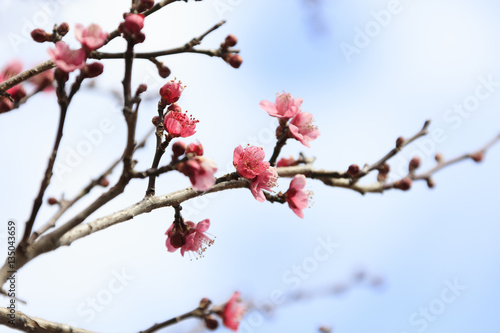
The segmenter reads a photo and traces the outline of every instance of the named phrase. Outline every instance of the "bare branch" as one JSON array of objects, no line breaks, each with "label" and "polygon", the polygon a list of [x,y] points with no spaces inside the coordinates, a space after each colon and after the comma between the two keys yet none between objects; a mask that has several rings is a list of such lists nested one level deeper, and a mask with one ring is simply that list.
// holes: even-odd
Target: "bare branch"
[{"label": "bare branch", "polygon": [[58,80],[57,94],[58,98],[58,103],[60,107],[60,118],[56,136],[53,147],[46,169],[44,176],[42,180],[38,194],[34,201],[30,217],[26,223],[26,225],[22,239],[19,246],[22,248],[26,246],[28,242],[35,220],[43,201],[43,197],[53,175],[53,169],[62,137],[67,111],[70,101],[65,91],[65,81],[61,80]]},{"label": "bare branch", "polygon": [[56,67],[56,65],[50,60],[49,60],[41,64],[32,68],[22,72],[1,83],[0,84],[0,96],[4,95],[5,92],[9,89],[24,81],[25,81],[43,72]]},{"label": "bare branch", "polygon": [[[220,49],[216,50],[202,50],[194,49],[194,46],[198,45],[202,42],[203,38],[223,25],[227,22],[223,20],[212,27],[198,37],[193,38],[191,41],[179,47],[171,49],[161,51],[141,53],[138,53],[133,56],[136,58],[147,59],[155,58],[161,56],[184,53],[193,53],[204,54],[212,57],[215,56],[221,56],[222,52]],[[100,60],[103,59],[121,59],[125,57],[125,53],[121,52],[117,53],[109,53],[94,51],[90,53],[89,57]],[[224,52],[238,53],[238,50],[225,50]]]},{"label": "bare branch", "polygon": [[[69,326],[69,325],[53,322],[43,319],[35,317],[31,317],[19,311],[15,310],[15,319],[10,318],[10,310],[6,308],[0,308],[0,323],[11,328],[30,333],[93,333],[93,332],[86,330]],[[13,325],[11,319],[14,323]]]},{"label": "bare branch", "polygon": [[408,139],[405,139],[398,145],[377,162],[371,165],[364,167],[360,174],[359,178],[363,177],[370,172],[377,169],[384,164],[391,158],[399,152],[406,146],[414,141],[419,138],[426,135],[428,132],[427,128],[428,130],[431,120],[426,120],[421,130],[413,136]]},{"label": "bare branch", "polygon": [[[99,176],[91,181],[85,188],[83,188],[77,196],[71,200],[61,200],[60,207],[57,213],[43,226],[38,230],[34,232],[31,237],[29,242],[31,243],[37,238],[44,233],[55,226],[55,224],[59,219],[66,211],[89,193],[90,193],[93,188],[101,183],[101,181],[112,173],[115,168],[119,165],[123,158],[123,156],[118,159],[107,169]],[[147,140],[153,132],[154,128],[147,133],[141,141],[136,146],[134,151],[144,147]]]}]

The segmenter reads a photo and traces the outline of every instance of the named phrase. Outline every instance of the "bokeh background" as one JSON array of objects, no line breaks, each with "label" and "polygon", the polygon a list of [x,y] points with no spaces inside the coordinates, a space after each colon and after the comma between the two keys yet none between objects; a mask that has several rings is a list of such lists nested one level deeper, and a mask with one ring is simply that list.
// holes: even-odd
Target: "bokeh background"
[{"label": "bokeh background", "polygon": [[[321,324],[333,327],[333,332],[498,332],[500,217],[497,170],[500,164],[500,146],[488,152],[482,164],[466,161],[436,174],[434,190],[419,182],[409,192],[393,191],[362,196],[351,191],[323,186],[320,182],[308,181],[315,197],[303,220],[296,217],[287,206],[257,202],[246,189],[236,190],[185,203],[186,217],[196,222],[210,217],[215,243],[199,261],[166,251],[164,233],[173,220],[173,209],[156,210],[35,259],[18,273],[18,295],[29,303],[18,308],[27,314],[100,332],[135,332],[195,308],[202,297],[209,297],[215,303],[224,303],[236,289],[255,306],[241,325],[241,332],[317,332]],[[423,169],[433,168],[436,151],[450,158],[479,148],[499,133],[500,81],[500,5],[494,0],[462,1],[413,1],[208,0],[175,3],[145,20],[146,43],[137,46],[137,51],[160,50],[182,45],[224,18],[228,23],[205,39],[201,47],[216,49],[228,33],[236,34],[244,63],[237,71],[219,59],[193,54],[163,58],[175,76],[187,85],[179,104],[200,120],[197,134],[186,141],[202,141],[207,156],[217,161],[220,176],[231,169],[232,151],[239,144],[260,145],[269,157],[275,144],[272,135],[277,123],[258,107],[260,99],[274,100],[276,94],[284,90],[304,99],[303,109],[313,114],[322,135],[308,149],[293,140],[284,148],[283,157],[300,153],[317,157],[316,167],[345,171],[348,165],[374,162],[392,148],[397,137],[415,134],[427,119],[432,119],[431,136],[412,145],[391,161],[391,168],[401,177],[411,156],[423,156]],[[126,132],[116,92],[121,92],[122,61],[106,60],[104,74],[77,95],[70,108],[55,175],[46,195],[70,198],[121,155]],[[19,238],[42,179],[57,126],[58,110],[54,94],[39,94],[20,109],[1,115],[0,126],[2,160],[0,210],[2,244],[1,259],[6,255],[5,233],[8,219],[17,221]],[[32,1],[4,0],[0,4],[1,64],[17,59],[29,67],[47,59],[47,45],[32,43],[27,36],[35,26],[50,30],[54,23],[100,23],[108,32],[116,28],[131,1],[61,0]],[[156,111],[158,88],[167,81],[160,79],[153,64],[139,59],[134,65],[134,84],[147,82],[149,99],[141,104],[137,137],[147,134]],[[89,221],[137,202],[143,197],[147,183],[133,180],[125,194],[91,216]],[[113,125],[81,160],[72,156],[89,134],[99,130],[102,120]],[[189,186],[187,178],[173,173],[158,179],[158,195]],[[155,151],[152,139],[137,155],[140,170],[148,167]],[[203,330],[195,319],[170,328],[164,332],[187,332]],[[44,205],[34,228],[49,219],[57,208]],[[326,257],[316,249],[327,241],[338,245]],[[122,51],[125,43],[117,38],[102,51]],[[95,189],[82,205],[97,197],[104,189]],[[79,206],[64,215],[63,222],[84,207]],[[70,31],[66,41],[75,47],[79,46]],[[289,179],[282,179],[279,190],[287,190]],[[470,102],[463,113],[455,111]],[[110,178],[112,184],[117,178],[118,170]]]}]

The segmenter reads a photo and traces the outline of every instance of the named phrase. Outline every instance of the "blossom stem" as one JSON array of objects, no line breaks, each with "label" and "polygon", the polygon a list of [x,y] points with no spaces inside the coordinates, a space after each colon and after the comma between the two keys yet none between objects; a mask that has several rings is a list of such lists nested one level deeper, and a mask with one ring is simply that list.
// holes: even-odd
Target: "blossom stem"
[{"label": "blossom stem", "polygon": [[[158,145],[159,142],[161,142],[161,136],[159,139],[157,133],[157,147],[154,158],[152,164],[151,169],[155,170],[158,169],[158,166],[162,157],[172,138],[169,135],[164,141]],[[152,173],[149,177],[148,187],[146,193],[146,197],[155,195],[155,183],[157,175],[156,173]]]},{"label": "blossom stem", "polygon": [[269,162],[271,166],[275,166],[276,162],[277,159],[281,151],[281,150],[286,143],[286,142],[289,137],[289,130],[287,125],[281,132],[278,136],[276,145],[275,146],[273,153],[269,161]]}]

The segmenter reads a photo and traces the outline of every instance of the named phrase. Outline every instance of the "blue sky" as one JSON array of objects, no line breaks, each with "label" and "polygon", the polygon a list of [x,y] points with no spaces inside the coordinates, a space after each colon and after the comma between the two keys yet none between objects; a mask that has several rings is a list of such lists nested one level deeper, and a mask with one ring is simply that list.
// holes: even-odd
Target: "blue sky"
[{"label": "blue sky", "polygon": [[[164,233],[173,219],[173,211],[165,208],[139,217],[36,259],[20,271],[19,292],[30,304],[19,309],[29,314],[101,332],[134,332],[194,308],[203,296],[221,304],[236,290],[257,304],[269,302],[276,293],[318,290],[325,295],[279,307],[271,318],[256,311],[244,322],[249,332],[315,332],[320,325],[334,326],[335,332],[496,332],[499,299],[498,236],[500,216],[497,169],[500,164],[500,147],[493,147],[481,165],[468,160],[435,175],[436,187],[430,191],[424,183],[416,183],[410,192],[391,191],[381,195],[364,195],[310,181],[308,187],[315,193],[312,206],[300,220],[285,206],[256,202],[247,190],[235,190],[185,204],[193,222],[209,218],[216,242],[198,262],[166,251]],[[233,148],[239,144],[261,145],[270,156],[275,142],[268,135],[277,125],[257,104],[263,99],[272,100],[276,93],[284,90],[304,99],[303,109],[313,114],[322,135],[308,149],[293,141],[284,148],[283,157],[302,151],[316,158],[317,167],[344,171],[348,165],[374,162],[393,147],[396,137],[414,135],[427,119],[432,119],[431,132],[438,138],[411,145],[390,163],[393,170],[403,170],[412,156],[424,156],[423,170],[434,166],[433,155],[439,151],[449,158],[479,148],[499,133],[500,80],[499,5],[493,1],[322,1],[316,13],[299,1],[206,0],[177,3],[145,20],[146,41],[138,50],[158,50],[181,45],[224,18],[228,23],[203,41],[207,48],[217,47],[229,32],[235,34],[245,63],[236,71],[220,60],[197,55],[173,56],[164,61],[187,86],[179,104],[200,120],[195,138],[203,143],[206,155],[216,160],[221,174],[230,169]],[[20,227],[28,217],[52,142],[58,113],[54,96],[45,95],[28,102],[23,109],[1,115],[0,130],[4,138],[0,153],[4,158],[0,180],[3,185],[1,220],[15,219]],[[119,102],[108,94],[120,86],[122,62],[105,61],[105,73],[95,82],[100,91],[83,90],[72,104],[59,158],[64,163],[91,130],[99,129],[102,120],[113,125],[87,157],[51,182],[47,195],[72,197],[89,179],[105,169],[122,148],[125,129]],[[37,2],[2,1],[2,64],[18,57],[28,66],[46,60],[46,45],[27,43],[22,34],[27,26],[48,11],[46,28],[64,20],[70,24],[95,22],[114,30],[129,2],[65,0],[46,10]],[[328,292],[333,286],[349,281],[360,269],[385,281],[379,289],[360,283],[341,296]],[[123,197],[95,213],[90,220],[141,200],[146,184],[134,181]],[[164,82],[155,76],[152,64],[136,61],[134,83],[148,82],[151,97]],[[128,276],[109,302],[92,312],[88,299],[104,295],[119,274]],[[149,130],[157,99],[141,103],[138,131],[140,137]],[[159,179],[157,188],[161,194],[188,186],[185,176],[170,175]],[[315,256],[318,247],[329,240],[339,246],[322,261]],[[152,143],[138,153],[139,167],[147,168],[153,152]],[[41,224],[54,213],[54,207],[43,207],[37,222]],[[165,330],[170,333],[191,330],[195,321]],[[122,51],[124,42],[116,41],[104,51]],[[294,265],[310,271],[300,276],[293,273]],[[358,51],[346,58],[346,44]],[[281,180],[280,191],[288,188],[288,180]],[[70,32],[68,43],[77,44]],[[430,307],[428,318],[421,313]]]}]

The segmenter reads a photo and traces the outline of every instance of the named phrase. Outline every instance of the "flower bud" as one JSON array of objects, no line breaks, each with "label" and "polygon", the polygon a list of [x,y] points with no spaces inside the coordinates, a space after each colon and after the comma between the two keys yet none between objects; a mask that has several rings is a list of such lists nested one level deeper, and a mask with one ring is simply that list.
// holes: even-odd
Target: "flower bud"
[{"label": "flower bud", "polygon": [[233,35],[231,34],[227,36],[224,43],[227,47],[234,47],[237,43],[237,38]]},{"label": "flower bud", "polygon": [[395,188],[405,191],[409,190],[410,189],[412,184],[412,180],[409,178],[407,177],[395,182],[394,187]]},{"label": "flower bud", "polygon": [[139,95],[143,93],[147,90],[147,85],[145,84],[140,84],[137,89],[136,91],[136,95]]},{"label": "flower bud", "polygon": [[182,112],[182,108],[176,103],[174,103],[170,105],[169,106],[167,109],[169,111],[178,112]]},{"label": "flower bud", "polygon": [[238,54],[234,54],[230,56],[229,61],[230,66],[234,68],[239,68],[241,65],[243,60],[241,56]]},{"label": "flower bud", "polygon": [[419,167],[421,162],[419,157],[413,157],[409,163],[409,171],[411,172],[415,170]]},{"label": "flower bud", "polygon": [[172,146],[173,157],[174,159],[179,157],[185,154],[187,146],[184,142],[180,141],[176,141]]},{"label": "flower bud", "polygon": [[484,157],[484,153],[482,152],[478,152],[476,153],[475,153],[470,156],[474,161],[478,163],[482,161]]},{"label": "flower bud", "polygon": [[49,197],[51,198],[48,198],[48,204],[50,205],[54,205],[59,203],[57,199],[53,197]]},{"label": "flower bud", "polygon": [[406,140],[402,137],[398,137],[396,141],[396,148],[401,148],[405,141]]},{"label": "flower bud", "polygon": [[171,70],[166,66],[162,64],[164,63],[158,62],[156,65],[158,70],[159,75],[163,78],[167,78],[171,73]]},{"label": "flower bud", "polygon": [[57,33],[61,36],[65,36],[69,31],[69,27],[68,23],[64,22],[57,27]]},{"label": "flower bud", "polygon": [[160,123],[160,118],[159,116],[155,116],[152,118],[152,122],[155,127],[157,127]]},{"label": "flower bud", "polygon": [[219,324],[217,320],[212,316],[209,315],[204,317],[204,321],[206,326],[209,330],[213,330],[217,329]]},{"label": "flower bud", "polygon": [[210,299],[206,298],[202,298],[200,301],[199,306],[200,309],[207,310],[210,306],[212,303]]},{"label": "flower bud", "polygon": [[436,162],[441,163],[443,162],[443,155],[441,153],[437,153],[435,156],[435,158]]},{"label": "flower bud", "polygon": [[347,173],[351,178],[355,178],[359,176],[360,170],[359,166],[355,164],[353,164],[349,166]]},{"label": "flower bud", "polygon": [[429,188],[433,188],[435,187],[435,183],[432,178],[428,178],[426,179],[427,185]]},{"label": "flower bud", "polygon": [[100,178],[99,185],[103,187],[108,187],[110,183],[108,179],[106,178],[102,178],[101,180]]},{"label": "flower bud", "polygon": [[55,80],[59,83],[68,81],[69,77],[69,73],[64,71],[58,67],[57,67],[54,72],[54,76]]},{"label": "flower bud", "polygon": [[50,41],[53,39],[53,35],[48,33],[44,31],[46,30],[40,29],[39,28],[31,31],[31,36],[33,40],[39,43]]},{"label": "flower bud", "polygon": [[142,14],[125,14],[124,17],[125,21],[120,24],[119,29],[123,34],[129,36],[139,34],[142,29],[144,26],[144,17],[146,17]]},{"label": "flower bud", "polygon": [[390,170],[390,166],[387,164],[385,163],[378,168],[379,173],[377,176],[377,180],[380,182],[384,182],[387,180],[388,174]]},{"label": "flower bud", "polygon": [[99,76],[103,71],[103,66],[101,63],[97,62],[93,62],[93,63],[88,64],[84,67],[83,72],[86,78],[93,78]]}]

